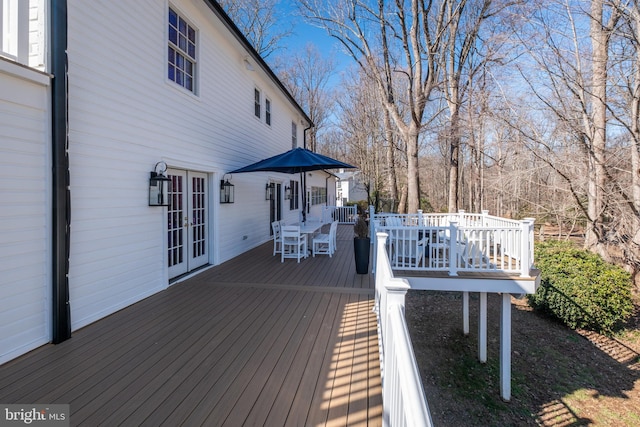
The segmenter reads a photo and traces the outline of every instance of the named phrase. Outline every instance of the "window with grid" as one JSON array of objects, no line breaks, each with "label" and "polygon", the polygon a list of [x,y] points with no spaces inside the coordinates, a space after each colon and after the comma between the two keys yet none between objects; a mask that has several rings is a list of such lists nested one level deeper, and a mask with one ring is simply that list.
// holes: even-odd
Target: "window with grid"
[{"label": "window with grid", "polygon": [[322,204],[326,203],[327,199],[326,188],[324,187],[312,187],[311,192],[311,204],[314,205]]},{"label": "window with grid", "polygon": [[195,92],[196,45],[196,30],[183,18],[173,9],[170,6],[169,11],[168,34],[168,78],[191,92]]},{"label": "window with grid", "polygon": [[294,210],[299,208],[299,185],[298,181],[290,180],[291,195],[290,204],[290,210]]},{"label": "window with grid", "polygon": [[297,148],[297,126],[295,122],[292,122],[291,126],[292,130],[292,147],[293,149]]},{"label": "window with grid", "polygon": [[270,126],[271,124],[271,102],[269,99],[265,99],[265,123]]},{"label": "window with grid", "polygon": [[261,118],[261,92],[257,89],[258,88],[254,89],[254,113],[257,118]]}]

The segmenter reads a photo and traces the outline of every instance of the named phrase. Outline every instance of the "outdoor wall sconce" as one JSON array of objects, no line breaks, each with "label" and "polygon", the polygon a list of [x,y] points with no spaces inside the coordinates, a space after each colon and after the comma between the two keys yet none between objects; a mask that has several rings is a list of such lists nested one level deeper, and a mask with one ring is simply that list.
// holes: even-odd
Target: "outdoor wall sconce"
[{"label": "outdoor wall sconce", "polygon": [[227,203],[234,203],[234,185],[229,182],[229,178],[225,179],[226,173],[221,181],[220,188],[220,204]]},{"label": "outdoor wall sconce", "polygon": [[290,200],[291,198],[291,188],[287,186],[286,185],[284,190],[285,192],[285,200]]},{"label": "outdoor wall sconce", "polygon": [[274,183],[267,183],[266,185],[265,200],[272,200],[274,199],[275,185]]},{"label": "outdoor wall sconce", "polygon": [[168,166],[162,161],[155,164],[154,171],[150,171],[149,190],[149,206],[169,206],[169,201],[168,192],[170,179],[165,174]]}]

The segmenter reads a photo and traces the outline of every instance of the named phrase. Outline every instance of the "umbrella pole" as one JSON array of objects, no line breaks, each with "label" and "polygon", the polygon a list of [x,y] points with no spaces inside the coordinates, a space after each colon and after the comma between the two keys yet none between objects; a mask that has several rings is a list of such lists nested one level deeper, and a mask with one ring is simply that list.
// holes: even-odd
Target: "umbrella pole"
[{"label": "umbrella pole", "polygon": [[303,222],[306,222],[306,173],[304,172],[300,172],[300,178],[302,189],[302,218]]}]

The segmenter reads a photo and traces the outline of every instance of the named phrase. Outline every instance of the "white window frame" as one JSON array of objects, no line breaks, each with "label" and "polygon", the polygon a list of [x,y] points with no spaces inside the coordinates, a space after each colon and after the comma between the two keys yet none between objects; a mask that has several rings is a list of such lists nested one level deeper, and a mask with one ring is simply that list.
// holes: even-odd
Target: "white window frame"
[{"label": "white window frame", "polygon": [[[177,8],[169,4],[167,8],[166,28],[167,58],[165,71],[167,80],[172,82],[183,89],[193,94],[197,94],[197,89],[198,63],[199,31]],[[170,21],[170,16],[172,10],[176,15],[178,20],[177,27],[173,26]],[[180,19],[187,25],[187,34],[180,33]],[[188,87],[187,80],[184,76],[181,82],[178,77],[181,73],[191,78],[191,87]],[[176,42],[172,41],[170,27],[174,27],[177,33]],[[187,50],[179,46],[181,36],[186,37],[186,46]],[[186,62],[182,68],[178,63],[178,55]],[[192,30],[194,35],[193,40],[189,40],[189,30]],[[193,56],[189,52],[189,44],[193,44]],[[191,73],[189,76],[187,63],[191,64]],[[173,76],[170,74],[173,68]],[[174,58],[170,58],[173,53]]]},{"label": "white window frame", "polygon": [[29,65],[29,1],[15,0],[0,0],[0,55],[24,65]]},{"label": "white window frame", "polygon": [[265,98],[265,123],[269,126],[271,126],[272,117],[271,112],[271,101],[269,98]]},{"label": "white window frame", "polygon": [[262,92],[256,86],[254,89],[254,116],[258,119],[262,118],[261,117],[262,104]]}]

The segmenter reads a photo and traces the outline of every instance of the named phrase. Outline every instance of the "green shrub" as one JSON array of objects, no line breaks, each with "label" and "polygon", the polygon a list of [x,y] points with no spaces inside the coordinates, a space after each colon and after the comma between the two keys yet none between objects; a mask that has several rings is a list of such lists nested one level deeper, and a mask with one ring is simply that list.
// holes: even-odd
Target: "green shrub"
[{"label": "green shrub", "polygon": [[551,314],[572,328],[581,328],[604,332],[611,332],[621,325],[632,314],[633,306],[631,293],[632,285],[630,274],[619,267],[607,263],[598,255],[588,251],[576,248],[573,244],[567,242],[549,241],[536,243],[535,252],[535,265],[541,272],[541,285],[535,294],[528,296],[529,304],[534,308]]}]

